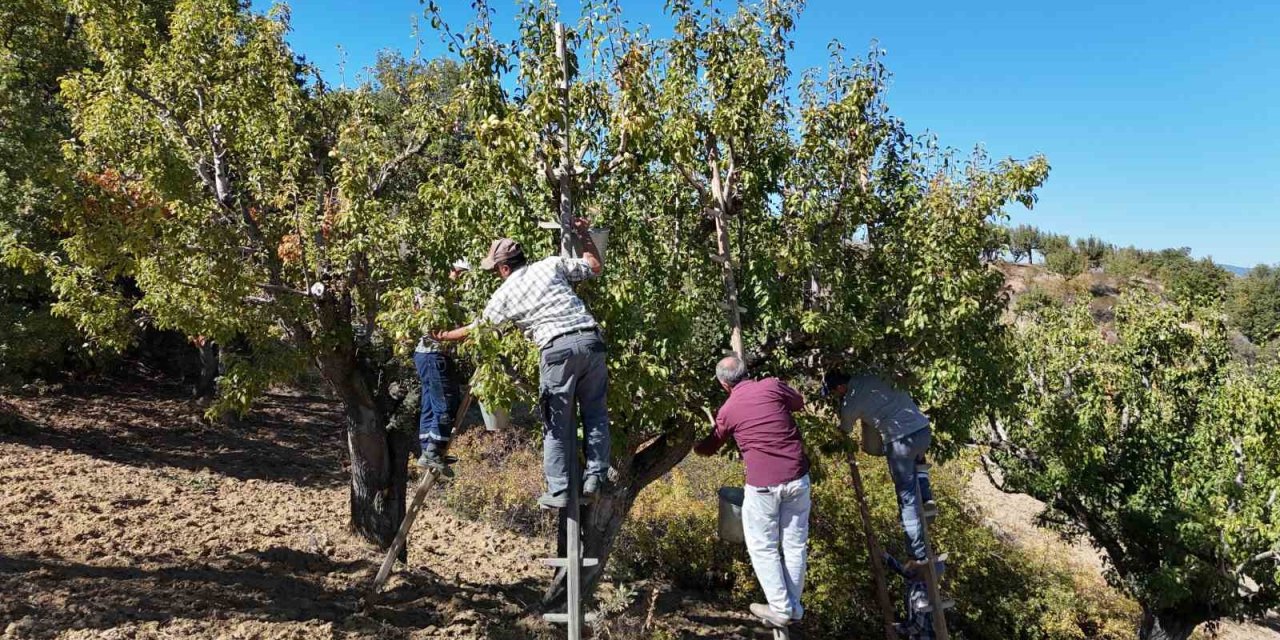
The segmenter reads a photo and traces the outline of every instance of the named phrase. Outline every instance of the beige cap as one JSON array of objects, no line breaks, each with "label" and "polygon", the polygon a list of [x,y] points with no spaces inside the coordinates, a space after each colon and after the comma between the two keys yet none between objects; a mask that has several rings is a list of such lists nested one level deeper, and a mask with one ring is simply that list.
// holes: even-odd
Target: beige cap
[{"label": "beige cap", "polygon": [[484,270],[493,270],[497,265],[518,257],[523,256],[523,249],[520,243],[509,238],[501,238],[493,241],[486,257],[481,260],[480,267]]}]

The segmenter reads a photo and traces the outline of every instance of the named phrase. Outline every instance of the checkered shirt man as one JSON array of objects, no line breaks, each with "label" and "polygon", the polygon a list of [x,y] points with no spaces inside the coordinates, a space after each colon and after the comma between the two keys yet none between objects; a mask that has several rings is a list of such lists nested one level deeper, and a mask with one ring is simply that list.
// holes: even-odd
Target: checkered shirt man
[{"label": "checkered shirt man", "polygon": [[483,319],[496,325],[512,320],[539,348],[546,348],[556,337],[579,330],[596,329],[598,325],[570,285],[595,276],[587,260],[553,256],[524,266],[512,273],[494,293],[482,314]]}]

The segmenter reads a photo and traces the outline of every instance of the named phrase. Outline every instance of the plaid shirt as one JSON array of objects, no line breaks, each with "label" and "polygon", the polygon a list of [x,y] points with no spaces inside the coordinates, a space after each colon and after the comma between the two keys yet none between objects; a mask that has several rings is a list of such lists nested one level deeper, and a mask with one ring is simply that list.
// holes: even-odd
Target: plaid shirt
[{"label": "plaid shirt", "polygon": [[482,314],[483,319],[494,324],[512,321],[534,342],[541,348],[547,347],[554,338],[576,330],[597,328],[597,324],[569,284],[593,277],[594,273],[586,260],[552,256],[535,263],[529,264],[512,273],[494,293]]}]

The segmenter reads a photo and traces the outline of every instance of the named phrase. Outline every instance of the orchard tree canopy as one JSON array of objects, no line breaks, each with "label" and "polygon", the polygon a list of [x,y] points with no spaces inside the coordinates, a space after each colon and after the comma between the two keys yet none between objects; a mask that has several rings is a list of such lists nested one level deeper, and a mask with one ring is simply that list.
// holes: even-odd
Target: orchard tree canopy
[{"label": "orchard tree canopy", "polygon": [[1002,469],[1004,488],[1033,495],[1047,504],[1045,518],[1067,533],[1086,535],[1108,560],[1110,582],[1133,596],[1144,607],[1143,638],[1187,638],[1198,624],[1223,618],[1258,615],[1280,603],[1280,444],[1275,427],[1280,421],[1280,369],[1249,371],[1231,361],[1229,336],[1218,318],[1202,313],[1193,325],[1184,322],[1184,311],[1139,291],[1125,295],[1117,308],[1112,339],[1094,323],[1085,304],[1072,308],[1040,307],[1022,326],[1017,346],[1019,401],[992,423],[992,459]]},{"label": "orchard tree canopy", "polygon": [[[224,377],[224,399],[241,403],[308,361],[317,366],[346,406],[352,463],[352,523],[368,539],[387,544],[402,514],[408,435],[389,427],[404,398],[402,363],[418,334],[477,314],[498,280],[478,274],[460,291],[461,310],[445,304],[446,266],[458,257],[478,258],[495,236],[515,236],[533,255],[555,253],[558,240],[539,224],[557,221],[566,201],[610,231],[604,276],[579,290],[609,341],[616,481],[587,522],[587,551],[604,560],[636,494],[686,456],[709,408],[720,401],[711,371],[726,347],[743,350],[757,372],[815,373],[827,364],[881,368],[912,387],[936,420],[943,451],[954,451],[1000,396],[999,376],[1004,362],[1001,277],[982,261],[996,249],[989,227],[1014,202],[1030,206],[1049,169],[1044,159],[992,162],[979,153],[964,159],[912,135],[889,111],[883,95],[888,74],[877,51],[856,62],[836,52],[826,73],[803,73],[794,93],[787,56],[798,7],[790,3],[747,4],[729,14],[683,1],[669,5],[676,33],[665,41],[627,24],[612,3],[598,7],[568,28],[565,64],[556,56],[557,9],[547,1],[521,4],[518,40],[506,44],[493,38],[485,6],[461,35],[428,10],[452,53],[437,62],[384,56],[365,86],[335,91],[287,47],[288,9],[259,15],[235,0],[180,1],[170,9],[138,1],[76,0],[95,64],[64,79],[61,92],[75,128],[66,152],[94,197],[63,212],[70,235],[56,251],[19,245],[13,258],[46,270],[90,329],[97,284],[129,276],[142,292],[137,305],[164,327],[225,341],[241,336],[256,350],[253,362]],[[534,370],[533,348],[518,335],[482,331],[464,352],[477,362],[474,390],[490,404],[517,400]]]},{"label": "orchard tree canopy", "polygon": [[0,233],[0,268],[0,379],[5,381],[38,373],[54,373],[66,365],[68,353],[81,343],[70,321],[52,316],[51,306],[56,300],[47,277],[34,265],[23,265],[4,259],[18,243],[45,251],[55,250],[59,232],[55,223],[59,208],[75,197],[74,170],[62,157],[60,144],[70,136],[71,126],[67,112],[57,100],[61,76],[86,64],[87,57],[80,31],[62,1],[51,0],[16,0],[0,5],[0,229]]}]

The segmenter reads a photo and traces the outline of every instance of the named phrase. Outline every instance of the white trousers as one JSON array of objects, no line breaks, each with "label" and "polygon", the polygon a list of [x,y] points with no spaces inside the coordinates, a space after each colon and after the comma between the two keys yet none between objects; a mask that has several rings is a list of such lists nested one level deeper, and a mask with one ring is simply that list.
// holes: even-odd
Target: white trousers
[{"label": "white trousers", "polygon": [[745,542],[755,572],[771,610],[796,621],[803,617],[802,595],[806,568],[810,510],[811,506],[809,475],[796,480],[768,487],[745,486],[742,513]]}]

